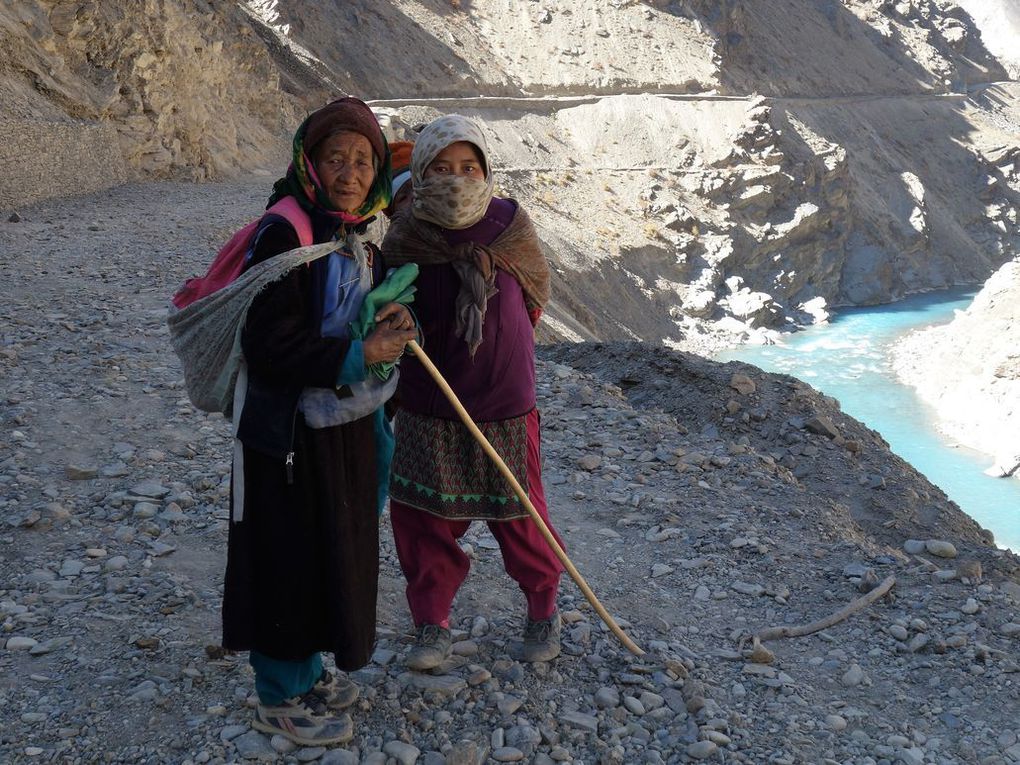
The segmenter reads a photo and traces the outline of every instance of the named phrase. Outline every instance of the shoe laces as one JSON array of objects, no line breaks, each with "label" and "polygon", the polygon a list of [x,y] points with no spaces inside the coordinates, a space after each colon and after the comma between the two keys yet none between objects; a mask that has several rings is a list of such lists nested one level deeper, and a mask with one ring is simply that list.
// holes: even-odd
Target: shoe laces
[{"label": "shoe laces", "polygon": [[525,632],[525,639],[539,642],[543,642],[549,639],[552,633],[553,625],[553,618],[536,621],[528,620]]},{"label": "shoe laces", "polygon": [[432,624],[426,624],[421,627],[420,637],[419,639],[421,643],[428,644],[432,644],[440,642],[443,636],[443,628],[438,625]]},{"label": "shoe laces", "polygon": [[320,717],[328,713],[328,709],[325,700],[313,691],[309,691],[297,698],[297,703],[307,709],[312,715]]}]

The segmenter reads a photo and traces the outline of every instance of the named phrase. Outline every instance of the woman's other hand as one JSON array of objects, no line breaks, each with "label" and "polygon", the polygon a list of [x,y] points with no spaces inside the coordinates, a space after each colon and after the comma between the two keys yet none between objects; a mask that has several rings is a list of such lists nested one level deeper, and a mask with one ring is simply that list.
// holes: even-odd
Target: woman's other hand
[{"label": "woman's other hand", "polygon": [[412,323],[410,329],[391,329],[389,325],[384,323],[377,324],[373,330],[365,339],[363,343],[363,354],[366,367],[379,362],[393,362],[399,358],[408,342],[417,339],[417,332]]},{"label": "woman's other hand", "polygon": [[408,308],[404,305],[396,302],[392,302],[386,304],[379,310],[374,318],[377,326],[389,319],[388,325],[390,329],[399,330],[414,329],[414,320],[412,315]]}]

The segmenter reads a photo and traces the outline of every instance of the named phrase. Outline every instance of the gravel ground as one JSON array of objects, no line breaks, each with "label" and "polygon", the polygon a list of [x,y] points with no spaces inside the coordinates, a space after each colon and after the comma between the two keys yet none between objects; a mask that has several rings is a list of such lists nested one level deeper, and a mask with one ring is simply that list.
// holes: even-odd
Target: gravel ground
[{"label": "gravel ground", "polygon": [[[218,763],[243,761],[405,764],[520,762],[621,763],[1020,763],[1020,566],[935,488],[889,451],[880,436],[841,414],[836,403],[794,379],[641,344],[561,345],[541,348],[538,371],[546,481],[553,518],[579,571],[647,655],[632,657],[613,637],[567,579],[559,603],[566,622],[563,656],[547,664],[521,665],[506,650],[522,628],[523,600],[504,573],[495,542],[479,524],[465,538],[475,565],[454,606],[455,655],[434,673],[408,672],[402,664],[412,630],[388,528],[384,528],[378,646],[372,664],[353,674],[362,689],[351,745],[329,750],[294,747],[249,728],[254,682],[245,658],[219,648],[219,611],[225,551],[230,440],[226,422],[191,408],[164,329],[166,299],[184,277],[200,270],[224,235],[258,212],[268,177],[225,185],[145,184],[20,210],[20,222],[0,221],[0,401],[0,762]],[[845,619],[804,637],[753,641],[764,628],[805,624],[835,613],[891,576],[892,592]]]}]

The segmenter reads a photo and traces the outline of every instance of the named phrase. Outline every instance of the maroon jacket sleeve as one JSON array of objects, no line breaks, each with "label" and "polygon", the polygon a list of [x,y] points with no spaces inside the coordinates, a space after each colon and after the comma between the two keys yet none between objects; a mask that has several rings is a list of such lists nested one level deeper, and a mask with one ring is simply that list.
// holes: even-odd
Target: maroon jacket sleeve
[{"label": "maroon jacket sleeve", "polygon": [[[241,339],[242,349],[250,371],[270,383],[330,388],[335,388],[342,363],[348,351],[349,341],[336,338],[322,337],[316,322],[317,309],[313,297],[313,268],[300,265],[278,281],[269,285],[257,296],[248,312]],[[261,231],[252,258],[252,264],[300,246],[297,235],[288,223],[270,223]]]}]

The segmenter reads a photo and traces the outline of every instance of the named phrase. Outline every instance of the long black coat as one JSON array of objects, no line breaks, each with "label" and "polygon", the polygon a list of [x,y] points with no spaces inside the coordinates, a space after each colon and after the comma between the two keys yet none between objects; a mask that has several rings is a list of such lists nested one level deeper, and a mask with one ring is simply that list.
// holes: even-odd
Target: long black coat
[{"label": "long black coat", "polygon": [[[244,447],[245,508],[242,522],[230,522],[223,609],[223,646],[235,650],[254,650],[280,660],[303,660],[317,651],[333,651],[339,668],[349,670],[364,666],[371,656],[375,635],[379,543],[374,419],[372,415],[339,427],[310,429],[296,408],[295,392],[306,386],[334,388],[348,345],[347,341],[320,337],[316,268],[299,267],[260,294],[249,311],[241,341],[252,389],[261,393],[245,401],[245,419],[256,424],[263,418],[269,431],[282,419],[292,418],[292,439],[293,465],[289,470],[282,452],[263,447],[254,428]],[[255,249],[253,263],[299,246],[296,235],[287,223],[275,223],[264,230]],[[320,221],[315,220],[316,241],[326,241]]]}]

